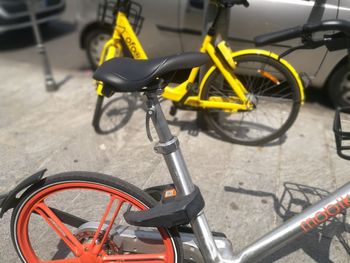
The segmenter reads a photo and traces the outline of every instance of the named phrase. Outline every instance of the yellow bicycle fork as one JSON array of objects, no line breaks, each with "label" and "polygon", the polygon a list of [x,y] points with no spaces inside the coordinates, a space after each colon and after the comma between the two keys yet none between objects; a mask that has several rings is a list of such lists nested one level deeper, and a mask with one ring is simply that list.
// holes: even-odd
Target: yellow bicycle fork
[{"label": "yellow bicycle fork", "polygon": [[[130,23],[126,15],[122,12],[118,12],[116,20],[116,25],[111,39],[106,42],[101,53],[99,64],[101,64],[106,61],[116,57],[120,57],[122,54],[122,50],[121,39],[123,39],[127,47],[134,59],[148,59],[148,58]],[[97,94],[104,97],[103,90],[103,84],[98,82],[96,90]]]}]

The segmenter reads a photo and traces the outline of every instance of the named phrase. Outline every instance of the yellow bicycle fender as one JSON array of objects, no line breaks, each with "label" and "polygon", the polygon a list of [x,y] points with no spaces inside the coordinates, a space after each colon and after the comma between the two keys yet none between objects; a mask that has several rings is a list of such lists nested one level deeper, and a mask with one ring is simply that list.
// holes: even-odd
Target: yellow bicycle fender
[{"label": "yellow bicycle fender", "polygon": [[301,96],[301,104],[303,104],[305,99],[305,97],[303,83],[299,75],[295,69],[290,63],[283,59],[280,59],[278,55],[270,51],[263,50],[257,49],[245,49],[247,50],[243,50],[237,51],[232,53],[233,58],[244,55],[251,55],[249,54],[261,55],[266,56],[279,61],[280,62],[289,70],[297,81]]},{"label": "yellow bicycle fender", "polygon": [[[245,49],[247,50],[242,50],[234,52],[231,54],[233,58],[244,55],[248,55],[252,54],[257,55],[261,55],[266,56],[279,61],[280,62],[289,70],[297,81],[301,96],[301,104],[303,104],[305,99],[304,90],[303,84],[298,73],[296,71],[292,65],[285,60],[283,59],[279,59],[278,55],[270,51],[255,49]],[[199,93],[199,97],[205,84],[209,77],[216,68],[215,64],[207,71],[202,80],[200,84]]]}]

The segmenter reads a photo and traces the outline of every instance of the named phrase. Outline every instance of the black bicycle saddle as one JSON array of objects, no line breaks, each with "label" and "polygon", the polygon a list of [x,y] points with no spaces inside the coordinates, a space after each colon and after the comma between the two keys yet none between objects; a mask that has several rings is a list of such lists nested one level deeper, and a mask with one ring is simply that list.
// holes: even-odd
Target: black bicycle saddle
[{"label": "black bicycle saddle", "polygon": [[94,79],[102,82],[116,92],[134,92],[146,90],[148,86],[152,85],[152,82],[168,73],[183,69],[187,69],[200,66],[208,62],[210,58],[205,54],[197,52],[190,52],[192,53],[187,53],[146,60],[137,60],[130,58],[114,58],[102,64],[95,72],[93,76]]}]

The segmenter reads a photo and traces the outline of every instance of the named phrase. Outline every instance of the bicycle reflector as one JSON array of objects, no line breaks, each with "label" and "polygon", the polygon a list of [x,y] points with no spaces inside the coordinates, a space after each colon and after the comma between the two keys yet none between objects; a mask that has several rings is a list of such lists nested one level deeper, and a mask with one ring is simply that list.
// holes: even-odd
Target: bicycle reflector
[{"label": "bicycle reflector", "polygon": [[225,41],[221,41],[217,44],[216,49],[217,53],[220,55],[223,60],[227,62],[228,66],[233,69],[237,68],[236,67],[236,65],[232,57],[232,52],[231,48],[227,45]]}]

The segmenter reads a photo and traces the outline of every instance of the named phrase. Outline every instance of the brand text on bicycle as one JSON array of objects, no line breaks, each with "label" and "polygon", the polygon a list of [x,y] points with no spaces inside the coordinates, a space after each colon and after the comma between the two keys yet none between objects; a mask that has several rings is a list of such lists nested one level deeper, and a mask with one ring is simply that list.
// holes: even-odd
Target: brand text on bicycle
[{"label": "brand text on bicycle", "polygon": [[315,228],[319,225],[327,221],[331,218],[334,217],[339,214],[344,210],[350,207],[350,196],[346,195],[345,197],[341,197],[337,198],[335,203],[329,205],[316,212],[314,216],[305,220],[300,224],[301,228],[305,233]]},{"label": "brand text on bicycle", "polygon": [[126,43],[130,51],[131,51],[135,58],[140,58],[140,54],[137,49],[136,43],[130,38],[132,37],[126,37],[125,40]]}]

